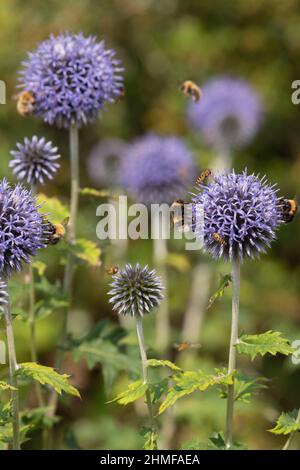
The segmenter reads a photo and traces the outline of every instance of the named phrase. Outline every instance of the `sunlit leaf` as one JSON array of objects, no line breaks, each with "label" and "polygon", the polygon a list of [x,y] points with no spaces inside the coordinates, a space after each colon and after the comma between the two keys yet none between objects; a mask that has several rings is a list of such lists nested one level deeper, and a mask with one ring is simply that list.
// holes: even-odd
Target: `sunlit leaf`
[{"label": "sunlit leaf", "polygon": [[42,204],[40,211],[41,213],[46,215],[49,220],[53,223],[60,223],[69,216],[69,210],[58,198],[54,197],[48,197],[43,194],[38,194],[37,201],[38,199],[38,203]]},{"label": "sunlit leaf", "polygon": [[276,423],[276,425],[273,429],[269,430],[271,433],[280,435],[281,434],[286,435],[292,433],[292,432],[300,430],[300,418],[298,415],[299,411],[295,409],[293,411],[284,413],[284,412],[281,414]]},{"label": "sunlit leaf", "polygon": [[[234,385],[234,393],[235,393],[234,397],[235,401],[241,401],[245,403],[249,403],[252,396],[257,393],[262,389],[266,388],[266,385],[262,382],[267,380],[260,377],[248,377],[239,374],[235,376]],[[227,387],[220,385],[220,397],[226,399],[227,397]]]},{"label": "sunlit leaf", "polygon": [[14,390],[18,390],[17,389],[6,382],[2,381],[0,381],[0,391]]},{"label": "sunlit leaf", "polygon": [[214,302],[223,296],[226,288],[229,286],[232,281],[231,275],[229,274],[225,274],[227,275],[221,276],[221,277],[219,285],[217,291],[210,297],[207,308],[208,310],[214,303]]},{"label": "sunlit leaf", "polygon": [[169,368],[175,371],[181,371],[181,369],[176,365],[170,361],[169,360],[165,360],[149,359],[147,362],[147,366],[150,367],[157,367],[164,366]]},{"label": "sunlit leaf", "polygon": [[190,263],[188,258],[184,255],[177,253],[169,253],[166,259],[166,263],[167,265],[176,269],[181,272],[186,272],[189,268],[190,270]]},{"label": "sunlit leaf", "polygon": [[290,344],[290,341],[282,336],[282,333],[273,331],[270,330],[262,334],[254,335],[243,335],[240,337],[236,346],[237,350],[240,354],[245,354],[250,356],[252,360],[258,355],[263,356],[268,353],[272,355],[275,355],[279,353],[285,355],[292,355],[295,351]]},{"label": "sunlit leaf", "polygon": [[99,267],[101,263],[100,261],[101,251],[95,242],[82,238],[81,239],[77,239],[74,245],[69,245],[69,250],[73,252],[76,257],[86,262],[91,266],[95,267]]},{"label": "sunlit leaf", "polygon": [[143,449],[146,450],[157,450],[157,444],[158,436],[157,432],[150,428],[143,427],[141,433],[144,438],[144,442]]},{"label": "sunlit leaf", "polygon": [[39,276],[43,276],[45,272],[46,268],[47,267],[45,263],[38,260],[36,260],[31,263],[32,268],[36,270]]},{"label": "sunlit leaf", "polygon": [[84,196],[90,196],[98,198],[103,198],[112,197],[114,196],[112,192],[111,191],[103,190],[98,190],[93,188],[89,188],[88,187],[80,189],[80,194]]},{"label": "sunlit leaf", "polygon": [[78,390],[69,383],[70,376],[66,374],[60,374],[52,368],[37,364],[33,362],[19,364],[18,375],[28,377],[33,379],[37,381],[43,385],[47,385],[53,388],[59,394],[64,392],[70,395],[80,397]]},{"label": "sunlit leaf", "polygon": [[141,398],[145,395],[148,388],[147,384],[142,380],[138,380],[129,384],[127,389],[119,394],[119,395],[112,400],[107,403],[109,403],[116,402],[122,405],[126,405],[130,403],[134,402]]}]

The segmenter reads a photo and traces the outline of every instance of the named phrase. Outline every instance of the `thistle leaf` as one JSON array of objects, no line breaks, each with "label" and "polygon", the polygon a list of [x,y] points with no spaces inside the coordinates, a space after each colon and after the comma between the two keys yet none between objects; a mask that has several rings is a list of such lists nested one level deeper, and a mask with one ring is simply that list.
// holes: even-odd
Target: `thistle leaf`
[{"label": "thistle leaf", "polygon": [[293,411],[285,413],[283,412],[278,419],[276,423],[276,426],[268,432],[279,435],[281,434],[286,435],[292,433],[292,432],[300,430],[300,421],[298,417],[298,415],[299,411],[295,409]]},{"label": "thistle leaf", "polygon": [[6,382],[2,381],[0,381],[0,391],[15,390],[16,390],[18,389],[12,386]]},{"label": "thistle leaf", "polygon": [[119,394],[119,395],[112,400],[107,402],[108,403],[116,402],[122,405],[126,405],[130,403],[134,402],[141,398],[145,395],[148,388],[148,385],[141,380],[139,380],[129,384],[127,389]]},{"label": "thistle leaf", "polygon": [[225,292],[225,289],[229,286],[232,281],[231,275],[229,274],[225,274],[227,275],[221,276],[221,277],[217,291],[210,297],[208,304],[207,309],[211,308],[211,307],[214,303],[217,300],[223,296]]},{"label": "thistle leaf", "polygon": [[143,447],[144,450],[157,450],[157,444],[158,436],[157,432],[150,428],[143,427],[141,433],[141,434],[144,438],[145,439]]},{"label": "thistle leaf", "polygon": [[60,223],[69,216],[69,210],[65,205],[61,203],[59,199],[55,197],[50,197],[50,198],[43,194],[38,194],[37,201],[41,206],[40,212],[46,215],[49,220],[53,223]]},{"label": "thistle leaf", "polygon": [[58,394],[62,394],[62,392],[75,396],[80,397],[78,390],[70,384],[68,380],[70,376],[66,374],[60,374],[56,372],[53,368],[44,366],[33,362],[28,362],[19,364],[19,368],[17,372],[18,375],[28,377],[33,379],[37,381],[43,385],[47,385],[53,388]]},{"label": "thistle leaf", "polygon": [[117,197],[110,192],[111,191],[103,190],[98,190],[93,188],[89,188],[88,187],[80,189],[80,194],[84,196],[90,196],[98,198]]},{"label": "thistle leaf", "polygon": [[249,355],[252,361],[257,355],[263,356],[268,353],[272,355],[275,355],[279,353],[285,355],[292,355],[295,351],[290,344],[289,340],[283,337],[282,338],[282,333],[273,331],[270,330],[264,333],[256,335],[243,335],[240,337],[236,346],[238,353],[243,354]]},{"label": "thistle leaf", "polygon": [[82,238],[77,239],[75,244],[68,247],[71,252],[79,259],[86,262],[93,267],[99,267],[101,264],[100,260],[101,252],[100,248],[93,241]]},{"label": "thistle leaf", "polygon": [[177,371],[181,371],[181,369],[176,365],[170,361],[169,360],[165,360],[149,359],[147,362],[147,366],[150,367],[157,367],[164,366],[169,368],[172,370]]}]

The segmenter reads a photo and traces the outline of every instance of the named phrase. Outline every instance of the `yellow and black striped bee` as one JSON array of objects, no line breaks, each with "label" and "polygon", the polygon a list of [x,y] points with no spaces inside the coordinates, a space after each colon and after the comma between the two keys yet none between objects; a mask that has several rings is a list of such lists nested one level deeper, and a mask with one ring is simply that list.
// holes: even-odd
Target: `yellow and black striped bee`
[{"label": "yellow and black striped bee", "polygon": [[180,88],[180,89],[185,96],[191,97],[194,102],[198,102],[201,98],[202,96],[202,92],[201,88],[192,81],[191,80],[188,80],[184,81]]},{"label": "yellow and black striped bee", "polygon": [[117,274],[119,270],[120,269],[116,266],[114,266],[110,268],[106,268],[105,270],[106,274],[111,275],[111,276]]},{"label": "yellow and black striped bee", "polygon": [[184,232],[185,233],[190,230],[190,226],[185,219],[185,204],[189,204],[189,203],[179,199],[179,200],[174,201],[172,205],[171,206],[171,216],[173,224],[180,232]]},{"label": "yellow and black striped bee", "polygon": [[64,237],[66,233],[66,229],[69,222],[69,216],[60,223],[52,224],[51,222],[47,221],[45,225],[46,225],[45,231],[46,237],[46,244],[51,245],[55,245]]},{"label": "yellow and black striped bee", "polygon": [[282,199],[281,204],[280,202],[281,212],[282,218],[285,223],[289,223],[292,222],[298,210],[298,202],[296,198],[296,197],[293,199]]},{"label": "yellow and black striped bee", "polygon": [[201,185],[199,184],[203,184],[212,174],[212,171],[209,169],[205,169],[198,177],[196,180],[196,184]]},{"label": "yellow and black striped bee", "polygon": [[218,243],[223,246],[227,245],[227,242],[224,237],[220,236],[217,232],[214,232],[212,235],[213,239]]},{"label": "yellow and black striped bee", "polygon": [[17,110],[20,115],[24,117],[30,115],[34,112],[35,100],[35,98],[33,94],[29,91],[24,91],[17,95],[18,100],[17,103]]}]

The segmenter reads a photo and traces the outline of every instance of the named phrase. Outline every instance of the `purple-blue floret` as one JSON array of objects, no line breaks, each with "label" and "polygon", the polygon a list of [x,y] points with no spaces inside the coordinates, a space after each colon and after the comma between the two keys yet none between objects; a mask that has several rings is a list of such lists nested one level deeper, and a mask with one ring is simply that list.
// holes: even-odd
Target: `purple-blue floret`
[{"label": "purple-blue floret", "polygon": [[76,34],[64,33],[57,36],[51,35],[49,39],[39,44],[36,50],[28,54],[28,59],[22,63],[23,68],[20,72],[20,82],[23,89],[32,93],[35,100],[35,114],[40,117],[48,124],[68,128],[72,125],[80,127],[96,120],[100,111],[104,109],[106,103],[115,101],[123,92],[123,78],[121,74],[123,70],[119,61],[115,57],[115,51],[111,49],[106,49],[103,41],[98,42],[94,36],[85,37],[82,33]]}]

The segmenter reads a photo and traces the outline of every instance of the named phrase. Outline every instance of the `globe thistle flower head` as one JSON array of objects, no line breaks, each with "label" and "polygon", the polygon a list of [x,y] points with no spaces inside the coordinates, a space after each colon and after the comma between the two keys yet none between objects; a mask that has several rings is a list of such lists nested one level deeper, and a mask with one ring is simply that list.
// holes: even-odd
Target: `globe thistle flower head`
[{"label": "globe thistle flower head", "polygon": [[28,54],[27,60],[22,63],[23,68],[20,72],[20,81],[23,89],[33,94],[35,114],[51,125],[55,124],[60,128],[68,128],[73,124],[80,127],[97,119],[100,111],[104,109],[106,102],[112,102],[122,94],[123,90],[120,62],[115,59],[115,50],[106,49],[103,41],[99,42],[93,36],[85,37],[82,33],[76,34],[65,33],[55,36],[51,35],[49,39],[39,44],[36,50]]},{"label": "globe thistle flower head", "polygon": [[147,266],[141,267],[138,262],[134,268],[131,264],[127,264],[124,269],[119,271],[113,278],[111,285],[112,288],[109,292],[110,298],[109,302],[113,304],[113,310],[117,311],[120,315],[137,317],[138,316],[142,317],[146,314],[150,313],[153,309],[157,307],[163,298],[163,287],[160,279],[154,270],[150,270]]},{"label": "globe thistle flower head", "polygon": [[9,165],[12,170],[13,174],[17,176],[18,180],[35,186],[37,183],[44,184],[48,180],[52,180],[60,165],[57,161],[60,157],[57,147],[53,146],[51,141],[47,142],[43,136],[40,140],[37,136],[33,136],[31,139],[25,138],[23,143],[17,143],[17,150],[11,151],[12,158]]},{"label": "globe thistle flower head", "polygon": [[196,103],[190,103],[188,110],[188,119],[192,127],[201,132],[207,143],[219,150],[228,151],[246,146],[255,136],[260,126],[262,118],[262,106],[259,97],[253,88],[245,81],[228,77],[219,77],[208,82],[202,87],[203,95],[200,101]]},{"label": "globe thistle flower head", "polygon": [[186,189],[192,182],[195,172],[192,156],[185,144],[181,139],[173,136],[164,137],[154,134],[148,134],[137,139],[131,144],[127,146],[123,155],[120,176],[121,183],[138,203],[142,203],[148,205],[166,203],[171,203],[186,193]]},{"label": "globe thistle flower head", "polygon": [[206,185],[202,184],[197,187],[192,199],[195,206],[202,207],[204,212],[204,220],[197,222],[195,230],[197,236],[204,240],[204,249],[215,258],[223,258],[230,260],[237,256],[241,261],[246,257],[255,258],[261,253],[265,253],[267,248],[276,237],[276,230],[282,222],[281,198],[277,196],[278,189],[268,184],[265,177],[261,178],[253,174],[248,175],[246,170],[241,174],[237,174],[233,171],[229,173],[217,174],[212,181]]},{"label": "globe thistle flower head", "polygon": [[38,250],[44,246],[43,240],[44,236],[43,227],[43,217],[38,211],[35,197],[25,188],[19,182],[15,187],[11,188],[5,179],[0,182],[0,216],[1,220],[0,231],[0,275],[8,276],[14,271],[20,271],[22,268],[22,262],[29,263],[31,256],[34,256]]},{"label": "globe thistle flower head", "polygon": [[119,180],[119,168],[121,164],[121,159],[126,146],[125,142],[121,139],[113,138],[109,138],[101,141],[93,147],[87,159],[87,169],[89,177],[93,183],[102,187],[113,187],[117,185]]}]

